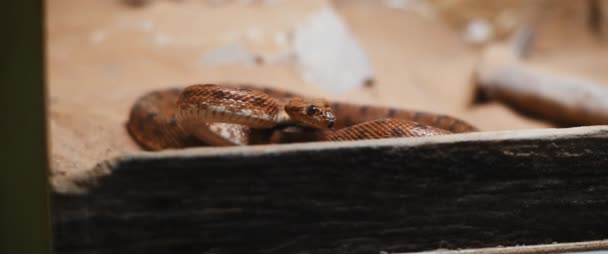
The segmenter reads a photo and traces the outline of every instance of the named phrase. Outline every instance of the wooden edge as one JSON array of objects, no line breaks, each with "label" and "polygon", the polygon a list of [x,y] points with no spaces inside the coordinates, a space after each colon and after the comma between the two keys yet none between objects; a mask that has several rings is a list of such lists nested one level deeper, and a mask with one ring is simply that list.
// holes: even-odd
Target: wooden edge
[{"label": "wooden edge", "polygon": [[44,6],[47,1],[35,0],[3,2],[0,11],[0,30],[3,35],[0,45],[3,51],[0,63],[0,112],[3,118],[0,124],[0,138],[2,142],[0,182],[0,253],[52,253],[53,245],[53,236],[48,179],[48,146],[46,101],[45,74],[45,17]]},{"label": "wooden edge", "polygon": [[192,148],[177,150],[169,150],[158,152],[137,152],[102,161],[93,168],[82,173],[69,176],[55,176],[50,179],[55,192],[62,193],[83,194],[91,187],[96,185],[97,179],[111,174],[113,169],[123,163],[136,160],[165,160],[177,158],[197,158],[227,156],[239,156],[250,157],[270,154],[291,153],[302,151],[312,151],[346,149],[354,149],[364,147],[380,148],[391,147],[411,147],[431,145],[441,145],[457,143],[466,144],[495,142],[507,140],[541,140],[564,139],[575,139],[581,137],[604,137],[608,135],[608,126],[585,126],[587,127],[518,130],[470,133],[441,136],[413,138],[404,138],[377,140],[349,141],[345,142],[318,142],[276,145],[263,145],[232,147],[210,147]]},{"label": "wooden edge", "polygon": [[[591,241],[568,243],[562,243],[546,244],[526,246],[498,247],[461,250],[439,250],[420,252],[415,252],[413,253],[436,254],[525,254],[559,253],[570,252],[592,251],[597,250],[608,250],[608,240],[601,240],[597,241]],[[405,254],[404,252],[399,254]]]}]

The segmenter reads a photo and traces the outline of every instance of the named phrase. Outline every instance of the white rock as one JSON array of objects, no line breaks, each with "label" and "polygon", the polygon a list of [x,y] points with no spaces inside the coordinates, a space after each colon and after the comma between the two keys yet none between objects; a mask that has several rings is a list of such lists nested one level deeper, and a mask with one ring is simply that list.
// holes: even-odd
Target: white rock
[{"label": "white rock", "polygon": [[230,43],[223,47],[218,48],[210,50],[204,54],[202,59],[205,64],[238,64],[251,65],[255,64],[255,56],[244,47],[237,43]]},{"label": "white rock", "polygon": [[96,31],[92,33],[91,32],[89,39],[90,43],[95,46],[96,45],[98,45],[104,41],[107,37],[107,33],[104,31]]},{"label": "white rock", "polygon": [[419,0],[384,0],[384,5],[390,8],[397,9],[406,9],[413,8],[415,4],[416,5],[419,4]]},{"label": "white rock", "polygon": [[465,30],[464,38],[467,42],[471,43],[480,44],[485,43],[493,38],[494,34],[494,28],[487,20],[478,18],[473,20],[469,22]]},{"label": "white rock", "polygon": [[372,78],[372,70],[365,53],[340,17],[329,6],[318,12],[302,23],[295,29],[293,39],[293,51],[302,76],[308,81],[319,86],[331,92],[342,92],[357,87],[362,86],[366,80]]}]

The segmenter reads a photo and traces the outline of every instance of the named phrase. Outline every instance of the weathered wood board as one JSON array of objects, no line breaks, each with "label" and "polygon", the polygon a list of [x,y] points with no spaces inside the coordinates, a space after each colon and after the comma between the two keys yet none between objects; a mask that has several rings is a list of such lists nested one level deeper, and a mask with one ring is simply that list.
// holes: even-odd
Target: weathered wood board
[{"label": "weathered wood board", "polygon": [[473,133],[439,137],[332,143],[317,143],[229,148],[201,148],[155,153],[135,153],[100,164],[90,175],[71,180],[73,189],[58,190],[54,196],[54,208],[57,253],[364,253],[420,251],[442,248],[470,248],[608,239],[608,126]]}]

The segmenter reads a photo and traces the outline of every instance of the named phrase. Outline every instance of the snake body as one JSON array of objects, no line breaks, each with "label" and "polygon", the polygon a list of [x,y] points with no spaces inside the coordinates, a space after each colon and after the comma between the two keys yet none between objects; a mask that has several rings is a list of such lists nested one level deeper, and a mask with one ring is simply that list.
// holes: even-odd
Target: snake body
[{"label": "snake body", "polygon": [[299,95],[274,89],[248,86],[210,85],[193,85],[182,90],[175,88],[150,92],[139,98],[132,107],[127,125],[127,129],[134,140],[147,150],[159,150],[171,148],[180,148],[204,145],[237,145],[315,141],[338,141],[403,137],[415,137],[477,131],[475,127],[461,120],[450,116],[418,111],[326,101],[322,99],[307,98]]}]

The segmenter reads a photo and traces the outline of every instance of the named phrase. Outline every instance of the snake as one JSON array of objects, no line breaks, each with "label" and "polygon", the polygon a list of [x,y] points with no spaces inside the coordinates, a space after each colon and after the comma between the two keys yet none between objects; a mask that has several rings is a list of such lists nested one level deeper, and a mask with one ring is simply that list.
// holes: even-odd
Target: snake
[{"label": "snake", "polygon": [[248,85],[228,84],[196,84],[181,88],[170,88],[151,91],[138,98],[132,106],[126,126],[128,133],[143,149],[153,151],[210,145],[215,146],[224,146],[324,141],[332,142],[405,137],[420,137],[479,131],[473,125],[452,116],[422,111],[340,102],[333,102],[318,98],[312,98],[273,88]]}]

